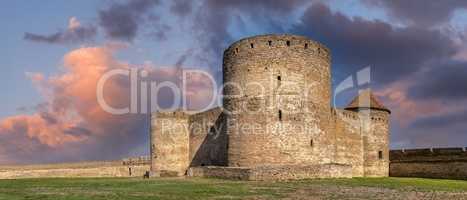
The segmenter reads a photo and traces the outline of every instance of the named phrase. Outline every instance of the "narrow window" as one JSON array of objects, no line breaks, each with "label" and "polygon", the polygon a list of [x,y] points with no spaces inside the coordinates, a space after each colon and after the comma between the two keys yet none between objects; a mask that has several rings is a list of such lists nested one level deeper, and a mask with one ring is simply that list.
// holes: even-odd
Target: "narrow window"
[{"label": "narrow window", "polygon": [[254,44],[252,43],[250,44],[251,48],[254,48]]},{"label": "narrow window", "polygon": [[319,47],[318,49],[318,54],[322,53],[321,52],[321,49]]},{"label": "narrow window", "polygon": [[130,166],[129,171],[129,176],[132,176],[132,168]]},{"label": "narrow window", "polygon": [[384,152],[380,151],[378,153],[378,157],[381,161],[383,158],[383,153]]},{"label": "narrow window", "polygon": [[280,121],[282,121],[282,112],[283,111],[279,110],[278,115]]},{"label": "narrow window", "polygon": [[314,143],[313,139],[311,139],[310,142],[310,146],[313,147]]},{"label": "narrow window", "polygon": [[277,80],[280,81],[281,81],[281,76],[277,76]]},{"label": "narrow window", "polygon": [[287,41],[286,44],[288,46],[290,46],[290,41]]},{"label": "narrow window", "polygon": [[308,43],[305,43],[305,47],[303,48],[308,49]]},{"label": "narrow window", "polygon": [[268,41],[268,45],[271,46],[272,46],[272,41]]},{"label": "narrow window", "polygon": [[235,50],[235,53],[238,53],[239,51],[239,49],[237,47]]}]

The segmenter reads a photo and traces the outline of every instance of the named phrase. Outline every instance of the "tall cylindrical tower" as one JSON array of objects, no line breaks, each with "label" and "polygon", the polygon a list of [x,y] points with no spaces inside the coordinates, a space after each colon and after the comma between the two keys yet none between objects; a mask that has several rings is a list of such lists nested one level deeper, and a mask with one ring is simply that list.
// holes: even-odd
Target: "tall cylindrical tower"
[{"label": "tall cylindrical tower", "polygon": [[302,36],[288,35],[263,35],[243,39],[231,45],[224,53],[223,69],[224,75],[224,107],[227,118],[227,131],[229,135],[228,150],[228,160],[229,166],[249,167],[287,165],[305,165],[325,163],[331,162],[332,142],[332,136],[326,135],[326,130],[329,126],[331,81],[330,76],[330,52],[326,47],[319,43]]}]

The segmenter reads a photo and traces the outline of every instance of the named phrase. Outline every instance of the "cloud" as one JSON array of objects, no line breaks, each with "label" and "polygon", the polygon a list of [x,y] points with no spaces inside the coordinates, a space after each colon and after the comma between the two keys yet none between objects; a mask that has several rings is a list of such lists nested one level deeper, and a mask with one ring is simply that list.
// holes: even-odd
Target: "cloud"
[{"label": "cloud", "polygon": [[452,127],[457,124],[462,124],[466,126],[467,118],[467,110],[461,110],[456,112],[445,114],[419,118],[415,122],[411,124],[411,128],[422,129],[436,129],[440,130]]},{"label": "cloud", "polygon": [[[226,47],[236,39],[229,29],[233,27],[238,30],[246,29],[244,20],[248,20],[251,23],[257,23],[257,27],[264,32],[276,32],[280,29],[283,29],[283,25],[291,22],[287,21],[289,15],[294,14],[294,11],[302,6],[306,6],[311,2],[306,0],[291,0],[287,1],[277,0],[261,0],[257,1],[241,0],[232,1],[228,0],[204,0],[198,4],[194,4],[193,9],[193,33],[198,45],[197,55],[200,60],[205,61],[216,69],[220,69],[223,52]],[[219,77],[222,71],[218,70],[217,75]]]},{"label": "cloud", "polygon": [[69,23],[67,29],[63,31],[59,31],[56,33],[48,35],[43,35],[26,32],[24,35],[24,39],[36,42],[41,42],[55,44],[60,44],[75,43],[89,41],[94,39],[97,34],[97,28],[92,25],[82,25],[75,16],[69,19]]},{"label": "cloud", "polygon": [[338,12],[334,13],[325,5],[320,3],[315,3],[305,11],[300,23],[296,24],[292,32],[306,35],[319,41],[330,47],[332,51],[334,64],[340,72],[353,73],[366,66],[371,66],[373,74],[372,80],[376,80],[380,84],[390,83],[409,75],[423,68],[425,64],[439,60],[448,59],[456,53],[457,47],[449,36],[443,34],[439,31],[435,30],[429,30],[411,26],[399,28],[378,20],[368,20],[358,17],[350,18]]},{"label": "cloud", "polygon": [[[89,160],[116,159],[128,156],[130,152],[144,154],[148,152],[135,152],[134,150],[148,145],[149,130],[147,114],[135,114],[113,115],[103,110],[97,101],[96,92],[97,83],[104,73],[113,69],[122,69],[126,70],[136,66],[114,59],[113,54],[122,46],[116,45],[108,45],[97,47],[85,47],[74,50],[66,54],[63,59],[63,73],[53,75],[48,77],[40,73],[28,73],[28,76],[46,101],[38,106],[33,113],[26,115],[19,115],[7,117],[0,120],[0,152],[4,159],[8,159],[8,163],[26,163]],[[123,107],[129,105],[130,84],[129,78],[124,76],[109,79],[104,85],[104,97],[107,103],[114,107]],[[199,74],[195,74],[188,80],[187,101],[191,109],[200,108],[206,104],[206,97],[213,94],[209,85],[211,81]],[[147,81],[179,83],[180,78],[180,68],[174,67],[162,68],[150,65],[139,67],[149,72]],[[155,99],[163,105],[169,105],[174,101],[169,90],[158,94]],[[180,61],[180,66],[184,61]]]},{"label": "cloud", "polygon": [[160,3],[159,0],[134,0],[124,3],[115,3],[111,4],[108,8],[99,10],[98,14],[99,24],[104,30],[107,36],[111,38],[120,40],[131,41],[135,38],[140,27],[144,22],[147,15],[151,13],[151,9]]},{"label": "cloud", "polygon": [[417,80],[417,84],[413,85],[408,91],[412,98],[419,100],[430,99],[436,99],[448,101],[453,102],[457,101],[461,101],[467,99],[467,62],[453,62],[444,63],[423,72],[419,75]]},{"label": "cloud", "polygon": [[444,1],[434,0],[393,0],[389,1],[385,0],[363,0],[367,5],[381,7],[385,8],[390,16],[393,18],[409,24],[422,27],[427,26],[439,25],[440,24],[449,21],[453,15],[455,11],[462,9],[467,9],[467,2],[462,0],[448,0]]},{"label": "cloud", "polygon": [[193,9],[192,0],[173,0],[172,3],[173,3],[170,9],[172,12],[179,16],[184,17],[190,14],[192,14],[191,13]]},{"label": "cloud", "polygon": [[465,121],[465,108],[466,100],[459,100],[455,102],[450,101],[446,101],[442,98],[414,98],[411,91],[415,87],[422,83],[418,77],[423,75],[423,73],[418,73],[412,77],[398,81],[388,85],[384,86],[375,93],[384,100],[386,106],[390,108],[392,112],[391,117],[391,146],[398,148],[421,148],[445,146],[461,146],[465,145],[466,134],[462,134],[467,127]]},{"label": "cloud", "polygon": [[398,123],[404,128],[408,127],[410,124],[419,118],[436,114],[443,113],[447,112],[445,105],[441,102],[437,100],[433,100],[419,101],[412,98],[409,94],[409,88],[416,84],[413,79],[407,79],[403,80],[400,80],[391,84],[384,86],[375,92],[377,96],[381,97],[384,100],[385,104],[392,112],[391,114],[396,123]]}]

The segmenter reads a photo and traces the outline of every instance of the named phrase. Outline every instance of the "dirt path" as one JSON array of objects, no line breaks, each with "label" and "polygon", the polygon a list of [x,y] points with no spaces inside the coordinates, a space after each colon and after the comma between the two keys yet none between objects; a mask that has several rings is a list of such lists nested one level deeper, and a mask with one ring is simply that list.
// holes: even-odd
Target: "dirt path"
[{"label": "dirt path", "polygon": [[298,199],[309,200],[338,199],[367,200],[367,199],[390,200],[439,200],[437,199],[446,200],[467,200],[467,192],[446,192],[436,191],[432,192],[428,191],[412,191],[408,188],[403,190],[399,190],[383,188],[361,187],[333,186],[320,186],[315,185],[305,188],[301,188],[287,195],[286,199],[294,200]]}]

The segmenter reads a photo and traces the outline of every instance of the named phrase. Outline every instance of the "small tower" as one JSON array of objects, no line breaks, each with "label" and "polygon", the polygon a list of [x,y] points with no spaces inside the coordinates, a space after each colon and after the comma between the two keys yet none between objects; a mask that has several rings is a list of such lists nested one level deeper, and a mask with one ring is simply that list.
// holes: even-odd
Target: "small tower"
[{"label": "small tower", "polygon": [[151,136],[151,147],[150,151],[151,157],[151,175],[156,177],[163,176],[183,176],[189,165],[189,115],[181,110],[177,110],[173,112],[158,112],[152,113],[151,120],[151,128],[150,132]]},{"label": "small tower", "polygon": [[351,102],[345,109],[348,110],[356,111],[367,110],[374,110],[387,112],[389,114],[392,112],[382,104],[374,95],[369,88],[360,92],[358,96],[354,98]]},{"label": "small tower", "polygon": [[382,104],[373,94],[370,90],[365,90],[360,92],[359,96],[352,100],[350,104],[345,109],[359,113],[361,126],[361,131],[363,142],[364,176],[375,177],[385,177],[389,175],[389,119],[391,111]]}]

